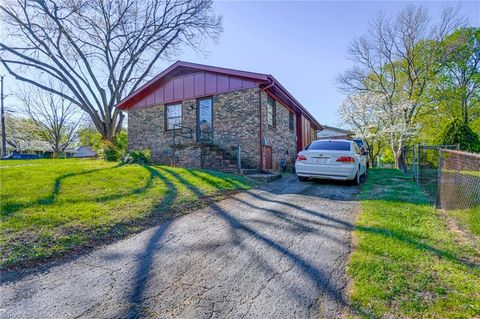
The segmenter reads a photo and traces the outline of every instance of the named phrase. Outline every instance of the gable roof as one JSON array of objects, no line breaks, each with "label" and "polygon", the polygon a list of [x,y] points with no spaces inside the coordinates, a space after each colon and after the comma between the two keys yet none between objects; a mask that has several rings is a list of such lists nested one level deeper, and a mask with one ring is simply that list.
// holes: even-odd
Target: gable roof
[{"label": "gable roof", "polygon": [[352,135],[356,133],[350,130],[340,128],[324,125],[323,126],[320,130],[321,131],[327,129],[340,132],[345,134]]},{"label": "gable roof", "polygon": [[272,75],[239,70],[200,64],[182,61],[177,61],[169,67],[156,76],[119,102],[116,106],[120,109],[127,111],[132,108],[149,94],[151,94],[160,84],[166,80],[181,76],[187,74],[201,71],[215,74],[219,74],[242,79],[267,91],[276,96],[293,109],[297,110],[306,116],[312,123],[315,129],[319,129],[323,126],[278,82]]}]

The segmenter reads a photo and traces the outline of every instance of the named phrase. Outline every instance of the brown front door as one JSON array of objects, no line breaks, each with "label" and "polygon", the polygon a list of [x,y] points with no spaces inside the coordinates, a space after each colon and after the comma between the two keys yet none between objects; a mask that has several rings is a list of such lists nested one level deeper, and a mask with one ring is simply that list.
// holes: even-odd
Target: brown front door
[{"label": "brown front door", "polygon": [[266,164],[265,162],[266,167],[265,167],[268,171],[268,169],[272,169],[272,147],[268,146],[265,146],[265,156]]}]

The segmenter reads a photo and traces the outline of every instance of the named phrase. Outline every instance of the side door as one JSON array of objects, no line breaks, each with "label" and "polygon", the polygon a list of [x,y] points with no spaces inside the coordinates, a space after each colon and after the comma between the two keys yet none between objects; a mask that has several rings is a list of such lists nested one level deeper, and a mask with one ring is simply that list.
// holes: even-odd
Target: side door
[{"label": "side door", "polygon": [[270,170],[272,169],[273,165],[272,151],[272,147],[269,146],[265,146],[265,169]]}]

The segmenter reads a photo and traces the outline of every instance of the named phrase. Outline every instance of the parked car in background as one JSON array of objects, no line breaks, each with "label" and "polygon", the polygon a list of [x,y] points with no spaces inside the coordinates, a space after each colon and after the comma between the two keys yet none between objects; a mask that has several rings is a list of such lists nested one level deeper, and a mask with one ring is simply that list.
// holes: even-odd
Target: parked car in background
[{"label": "parked car in background", "polygon": [[369,154],[369,150],[367,145],[365,141],[362,139],[358,138],[354,138],[351,140],[355,141],[360,148],[362,152],[366,158],[367,164],[367,169],[369,169],[369,162],[368,158]]},{"label": "parked car in background", "polygon": [[23,154],[15,152],[12,153],[7,155],[0,159],[4,160],[8,160],[25,159],[39,159],[40,157],[39,155],[33,154]]},{"label": "parked car in background", "polygon": [[362,176],[367,175],[367,160],[364,151],[362,151],[356,142],[352,140],[333,139],[331,140],[315,140],[302,151],[298,153],[295,165],[296,173],[300,181],[306,181],[310,178],[328,179],[337,180],[350,180],[356,185],[360,184]]}]

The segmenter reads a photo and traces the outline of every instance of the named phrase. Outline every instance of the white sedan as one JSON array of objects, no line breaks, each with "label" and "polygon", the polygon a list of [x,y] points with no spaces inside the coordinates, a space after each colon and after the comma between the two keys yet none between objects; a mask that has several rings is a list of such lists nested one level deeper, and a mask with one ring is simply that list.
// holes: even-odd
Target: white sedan
[{"label": "white sedan", "polygon": [[367,165],[366,158],[355,141],[349,140],[332,139],[334,140],[315,140],[302,151],[298,153],[295,164],[296,173],[300,181],[306,181],[310,178],[328,179],[337,180],[350,180],[356,185],[360,184],[362,176],[366,176],[367,172]]}]

